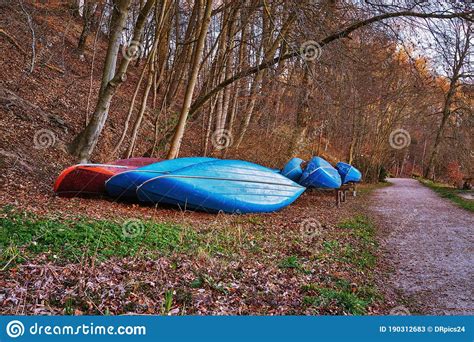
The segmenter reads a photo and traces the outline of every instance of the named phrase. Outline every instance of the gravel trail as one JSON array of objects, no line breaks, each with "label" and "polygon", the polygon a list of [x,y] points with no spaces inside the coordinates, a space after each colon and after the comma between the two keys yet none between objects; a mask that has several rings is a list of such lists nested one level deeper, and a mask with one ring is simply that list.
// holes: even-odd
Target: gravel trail
[{"label": "gravel trail", "polygon": [[452,315],[457,314],[474,315],[474,214],[455,205],[439,196],[413,179],[389,179],[393,185],[376,191],[371,199],[371,210],[376,216],[381,224],[381,243],[385,253],[385,261],[395,269],[390,278],[390,285],[404,295],[415,300],[424,314]]}]

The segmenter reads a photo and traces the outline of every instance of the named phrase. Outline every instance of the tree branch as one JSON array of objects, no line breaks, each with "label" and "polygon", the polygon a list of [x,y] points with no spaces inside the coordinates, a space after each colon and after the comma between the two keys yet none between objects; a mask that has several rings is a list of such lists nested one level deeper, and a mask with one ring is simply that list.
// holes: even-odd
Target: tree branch
[{"label": "tree branch", "polygon": [[[447,14],[429,13],[421,13],[409,11],[399,11],[401,12],[385,13],[354,23],[343,30],[335,33],[321,40],[318,44],[322,47],[336,40],[346,37],[351,33],[361,28],[386,19],[400,17],[414,17],[423,18],[446,19],[461,18],[470,21],[474,21],[473,17],[474,11]],[[295,57],[300,55],[299,49],[294,49],[296,50],[263,62],[260,64],[240,72],[220,83],[206,94],[197,98],[192,105],[190,109],[189,115],[191,115],[213,96],[225,87],[242,78],[249,76],[274,65],[281,61]]]}]

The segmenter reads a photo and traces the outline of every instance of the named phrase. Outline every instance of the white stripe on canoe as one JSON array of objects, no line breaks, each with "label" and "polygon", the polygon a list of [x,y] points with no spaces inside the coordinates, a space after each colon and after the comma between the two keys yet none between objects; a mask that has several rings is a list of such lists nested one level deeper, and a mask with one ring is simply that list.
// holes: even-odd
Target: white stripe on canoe
[{"label": "white stripe on canoe", "polygon": [[324,169],[333,170],[333,168],[331,167],[325,166],[321,166],[315,169],[316,170],[311,171],[310,175],[311,175],[320,169]]},{"label": "white stripe on canoe", "polygon": [[[169,171],[160,171],[142,170],[135,169],[133,170],[125,171],[116,175],[113,176],[105,181],[105,185],[107,185],[109,181],[111,181],[116,177],[121,176],[125,174],[136,172],[154,173],[160,173],[165,174],[171,172]],[[130,186],[126,188],[128,189]]]},{"label": "white stripe on canoe", "polygon": [[214,180],[218,180],[236,182],[243,182],[261,184],[276,185],[280,186],[291,187],[299,189],[304,188],[303,186],[298,185],[286,184],[270,182],[260,181],[249,180],[239,179],[233,179],[218,177],[213,177],[193,176],[185,175],[167,174],[169,175],[164,175],[152,178],[142,183],[137,189],[137,191],[144,185],[149,182],[153,181],[160,178],[182,178],[195,179]]},{"label": "white stripe on canoe", "polygon": [[283,174],[284,173],[280,173],[284,176],[288,176],[291,173],[296,170],[301,170],[302,172],[302,170],[301,166],[297,166],[293,168],[287,172]]},{"label": "white stripe on canoe", "polygon": [[114,164],[90,164],[84,163],[86,164],[77,164],[73,166],[93,167],[103,167],[120,168],[129,168],[134,166],[112,165]]},{"label": "white stripe on canoe", "polygon": [[[154,173],[166,175],[188,167],[196,166],[202,163],[190,165],[180,168],[177,170],[165,171],[149,170],[139,169],[129,170],[113,176],[106,181],[106,184],[114,178],[130,173]],[[258,173],[262,176],[270,177],[270,175],[276,175],[280,173],[267,170],[257,170],[250,168],[242,168],[244,167],[233,168],[229,166],[224,166],[230,169],[226,172],[237,174],[246,174],[245,171],[248,170]],[[212,178],[212,177],[208,179],[210,179],[233,180],[228,178]],[[206,179],[208,178],[198,176],[189,176],[189,178],[195,177],[200,178]],[[268,184],[273,184],[282,185],[281,183],[268,182]],[[237,170],[242,170],[245,172],[237,172]],[[225,171],[223,169],[225,167],[221,167],[221,171]],[[206,161],[201,164],[207,163]],[[155,177],[149,180],[157,178]],[[214,162],[213,160],[209,162]],[[275,176],[274,178],[279,178]],[[256,181],[255,183],[260,183]],[[184,177],[186,176],[181,176]]]}]

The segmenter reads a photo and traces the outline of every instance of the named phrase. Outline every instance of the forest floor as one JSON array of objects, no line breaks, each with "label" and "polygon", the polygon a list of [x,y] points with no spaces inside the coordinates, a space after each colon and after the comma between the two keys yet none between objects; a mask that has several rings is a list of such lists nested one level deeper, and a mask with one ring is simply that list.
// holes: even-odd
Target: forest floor
[{"label": "forest floor", "polygon": [[306,192],[292,205],[278,213],[262,215],[218,215],[182,211],[172,208],[158,208],[130,203],[116,203],[105,199],[59,198],[26,185],[13,193],[2,192],[4,206],[0,213],[0,243],[2,250],[0,261],[0,300],[1,314],[256,314],[386,314],[397,304],[396,297],[384,296],[384,265],[380,261],[376,238],[376,228],[369,218],[361,213],[374,186],[363,186],[358,197],[349,199],[340,209],[336,208],[333,193]]},{"label": "forest floor", "polygon": [[[81,54],[75,49],[81,30],[81,21],[71,16],[67,7],[52,3],[35,5],[35,30],[40,42],[34,70],[29,72],[30,55],[20,51],[4,34],[0,36],[0,47],[4,53],[0,65],[0,86],[0,314],[338,314],[387,314],[400,307],[404,297],[385,281],[393,270],[387,266],[406,268],[407,262],[401,241],[384,244],[400,264],[389,262],[392,256],[379,247],[379,240],[384,238],[372,220],[369,205],[388,205],[392,199],[378,196],[398,194],[399,185],[378,192],[373,203],[370,194],[374,186],[361,186],[361,195],[335,209],[333,193],[306,192],[292,205],[278,213],[263,215],[216,215],[140,205],[136,203],[118,203],[106,199],[58,198],[52,192],[53,181],[60,171],[76,162],[67,152],[67,145],[83,128],[96,100],[101,72],[98,61],[91,76],[91,62],[103,60],[107,41],[99,37],[94,53],[91,47]],[[132,64],[128,80],[117,93],[93,161],[106,162],[118,158],[110,154],[122,129],[140,68]],[[2,26],[25,50],[29,48],[30,30],[22,12],[5,3],[2,8],[11,15],[2,17]],[[461,242],[450,243],[448,230],[435,221],[431,238],[422,234],[422,223],[440,215],[432,209],[417,226],[416,236],[436,251],[442,248],[465,247]],[[259,141],[227,157],[246,159],[271,167],[281,167],[283,162],[263,144]],[[379,226],[400,237],[408,233],[395,226],[393,216],[406,217],[420,204],[397,196],[393,215],[389,211],[374,213],[378,217],[388,216]],[[193,132],[199,125],[197,120],[188,130],[181,156],[195,156],[201,153],[201,135]],[[415,188],[427,197],[426,204],[435,203],[446,215],[449,224],[455,223],[450,214],[461,217],[460,210],[438,198],[428,189]],[[135,156],[142,156],[148,149],[149,141],[142,138],[137,145]],[[452,256],[463,258],[455,268],[465,264],[461,251],[454,251]],[[143,125],[151,130],[154,120],[147,116]],[[406,248],[416,248],[414,240],[406,240]],[[459,240],[465,229],[452,224],[451,229],[459,229]],[[394,288],[405,290],[396,280]],[[445,269],[448,278],[454,270]],[[455,261],[446,258],[449,267]],[[274,134],[281,142],[280,131]],[[413,313],[419,310],[407,305]]]},{"label": "forest floor", "polygon": [[381,245],[386,254],[385,259],[394,271],[390,277],[390,285],[386,288],[392,288],[411,300],[406,303],[407,310],[424,314],[441,315],[459,314],[470,315],[474,314],[473,282],[474,240],[473,236],[474,216],[471,212],[441,198],[434,192],[412,179],[390,179],[393,186],[377,190],[371,200],[371,206],[374,213],[383,224],[378,225],[384,229],[378,234],[382,237]]},{"label": "forest floor", "polygon": [[24,176],[16,186],[1,192],[0,225],[0,314],[278,314],[438,314],[473,313],[471,270],[473,260],[471,230],[474,225],[472,214],[439,197],[434,192],[412,179],[393,179],[393,185],[362,185],[358,194],[336,209],[332,192],[307,191],[292,205],[278,213],[254,215],[218,215],[118,202],[97,198],[61,198],[53,195],[50,184],[34,185]]}]

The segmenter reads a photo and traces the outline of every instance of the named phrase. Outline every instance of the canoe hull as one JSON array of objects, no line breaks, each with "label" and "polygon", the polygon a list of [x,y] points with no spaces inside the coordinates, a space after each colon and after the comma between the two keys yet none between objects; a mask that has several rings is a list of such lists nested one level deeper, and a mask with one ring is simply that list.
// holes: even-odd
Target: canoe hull
[{"label": "canoe hull", "polygon": [[105,182],[111,177],[122,172],[132,169],[132,167],[101,164],[78,164],[70,167],[61,172],[55,182],[53,189],[56,194],[62,197],[91,196],[103,195],[105,192]]},{"label": "canoe hull", "polygon": [[116,161],[112,163],[115,165],[119,165],[137,167],[141,167],[156,163],[161,161],[163,160],[159,158],[139,157],[133,157],[135,158],[122,159],[116,160]]},{"label": "canoe hull", "polygon": [[301,166],[304,161],[302,159],[298,158],[292,158],[284,167],[281,172],[282,175],[296,182],[300,179],[303,173],[302,166]]},{"label": "canoe hull", "polygon": [[160,160],[153,158],[139,157],[141,158],[133,158],[117,160],[108,164],[80,164],[72,166],[63,170],[57,178],[53,187],[54,192],[63,197],[88,196],[96,196],[106,194],[105,182],[115,175],[132,170],[138,167],[150,164]]},{"label": "canoe hull", "polygon": [[138,198],[142,201],[156,203],[177,205],[182,209],[189,209],[209,212],[246,213],[260,213],[277,211],[292,203],[305,189],[282,175],[262,166],[248,162],[237,160],[220,160],[212,162],[194,165],[165,175],[154,178],[142,184],[137,190]]},{"label": "canoe hull", "polygon": [[149,179],[192,165],[199,163],[207,162],[216,160],[215,158],[199,157],[187,157],[163,161],[118,174],[118,175],[112,177],[105,183],[105,188],[109,196],[115,199],[136,199],[136,188]]},{"label": "canoe hull", "polygon": [[351,165],[343,162],[338,162],[336,165],[336,169],[337,169],[341,177],[343,184],[347,183],[352,182],[356,183],[361,181],[362,175],[360,171]]},{"label": "canoe hull", "polygon": [[298,183],[306,187],[314,188],[327,189],[337,189],[342,185],[342,181],[340,176],[338,172],[332,165],[322,158],[318,157],[313,157],[308,163]]}]

